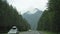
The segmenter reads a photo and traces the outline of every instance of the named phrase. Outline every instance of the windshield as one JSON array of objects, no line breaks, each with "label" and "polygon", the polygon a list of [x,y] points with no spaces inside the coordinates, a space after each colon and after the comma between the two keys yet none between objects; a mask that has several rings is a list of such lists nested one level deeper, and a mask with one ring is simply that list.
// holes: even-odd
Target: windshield
[{"label": "windshield", "polygon": [[[18,30],[19,32],[19,34],[60,34],[60,0],[0,0],[0,33],[2,34],[6,34],[10,31],[8,30]],[[11,31],[10,33],[12,33]],[[13,27],[13,25],[14,25],[14,26]]]}]

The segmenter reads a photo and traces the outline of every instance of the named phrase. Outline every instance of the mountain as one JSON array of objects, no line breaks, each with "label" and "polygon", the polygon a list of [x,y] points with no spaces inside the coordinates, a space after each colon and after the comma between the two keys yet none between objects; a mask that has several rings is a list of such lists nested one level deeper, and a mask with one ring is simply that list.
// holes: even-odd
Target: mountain
[{"label": "mountain", "polygon": [[22,15],[24,19],[25,18],[27,20],[30,25],[32,30],[36,30],[38,21],[41,16],[43,12],[40,10],[36,8],[31,11],[36,12],[34,13],[29,12],[32,10],[28,11]]}]

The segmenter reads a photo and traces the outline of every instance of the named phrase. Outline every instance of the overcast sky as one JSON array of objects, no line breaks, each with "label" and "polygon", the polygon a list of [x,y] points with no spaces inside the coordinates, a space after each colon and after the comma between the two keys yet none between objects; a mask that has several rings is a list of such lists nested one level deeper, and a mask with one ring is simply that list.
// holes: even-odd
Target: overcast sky
[{"label": "overcast sky", "polygon": [[19,12],[23,13],[30,9],[37,8],[43,11],[44,10],[47,8],[47,2],[49,1],[45,0],[7,0],[10,5],[13,5],[14,8],[15,6],[18,11]]}]

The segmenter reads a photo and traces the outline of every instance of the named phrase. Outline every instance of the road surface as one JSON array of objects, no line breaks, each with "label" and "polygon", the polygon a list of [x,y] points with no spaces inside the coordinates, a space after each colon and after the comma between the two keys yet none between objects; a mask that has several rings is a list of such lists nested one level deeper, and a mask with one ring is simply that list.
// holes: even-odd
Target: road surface
[{"label": "road surface", "polygon": [[43,34],[38,31],[27,31],[25,32],[21,32],[18,34]]}]

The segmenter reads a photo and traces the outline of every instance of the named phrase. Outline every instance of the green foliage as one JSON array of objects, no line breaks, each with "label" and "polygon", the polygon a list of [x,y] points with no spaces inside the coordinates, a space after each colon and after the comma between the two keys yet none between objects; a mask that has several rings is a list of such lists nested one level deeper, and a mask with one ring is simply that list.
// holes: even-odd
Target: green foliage
[{"label": "green foliage", "polygon": [[56,32],[58,32],[56,33],[60,32],[60,0],[49,0],[48,5],[48,10],[45,10],[40,19],[38,23],[38,28],[36,29],[41,30],[49,31],[53,32],[51,31]]},{"label": "green foliage", "polygon": [[41,30],[45,30],[50,31],[52,27],[50,26],[53,26],[53,22],[54,16],[54,12],[49,12],[46,10],[45,10],[42,15],[38,23],[38,28],[36,29]]},{"label": "green foliage", "polygon": [[17,10],[11,6],[9,6],[9,4],[5,1],[0,0],[0,32],[8,32],[11,28],[11,27],[15,25],[16,26],[18,26],[16,27],[20,30],[18,31],[24,30],[22,31],[27,30],[31,27],[27,26],[29,25],[25,19],[24,20],[22,16],[18,14]]}]

